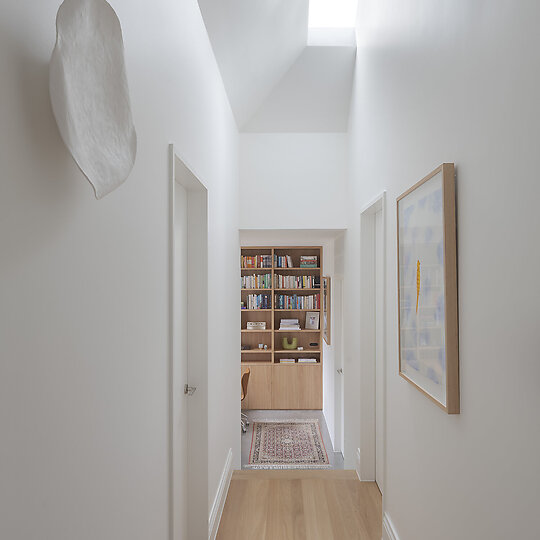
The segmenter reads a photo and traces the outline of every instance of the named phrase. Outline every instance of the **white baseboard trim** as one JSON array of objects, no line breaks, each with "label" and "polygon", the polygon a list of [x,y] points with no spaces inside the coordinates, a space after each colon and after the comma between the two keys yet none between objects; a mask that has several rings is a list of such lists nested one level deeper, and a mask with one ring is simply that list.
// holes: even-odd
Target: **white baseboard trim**
[{"label": "white baseboard trim", "polygon": [[209,540],[215,540],[219,527],[220,521],[225,503],[233,471],[232,467],[233,455],[232,449],[229,450],[213,504],[209,516]]},{"label": "white baseboard trim", "polygon": [[393,524],[390,518],[385,511],[383,518],[383,531],[382,540],[399,540],[397,533]]},{"label": "white baseboard trim", "polygon": [[360,472],[360,449],[358,448],[357,447],[356,454],[355,469],[358,477],[361,482],[362,480]]}]

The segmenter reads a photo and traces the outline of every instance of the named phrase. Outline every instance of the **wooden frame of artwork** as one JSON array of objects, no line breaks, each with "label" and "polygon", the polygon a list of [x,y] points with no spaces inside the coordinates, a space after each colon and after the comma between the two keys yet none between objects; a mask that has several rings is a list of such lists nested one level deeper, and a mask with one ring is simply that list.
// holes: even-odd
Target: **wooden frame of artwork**
[{"label": "wooden frame of artwork", "polygon": [[331,343],[331,278],[328,276],[323,276],[322,281],[322,300],[321,298],[323,321],[323,338],[329,346]]},{"label": "wooden frame of artwork", "polygon": [[427,396],[449,414],[458,414],[460,410],[459,381],[456,221],[454,164],[444,163],[397,198],[397,256],[398,304],[399,374]]}]

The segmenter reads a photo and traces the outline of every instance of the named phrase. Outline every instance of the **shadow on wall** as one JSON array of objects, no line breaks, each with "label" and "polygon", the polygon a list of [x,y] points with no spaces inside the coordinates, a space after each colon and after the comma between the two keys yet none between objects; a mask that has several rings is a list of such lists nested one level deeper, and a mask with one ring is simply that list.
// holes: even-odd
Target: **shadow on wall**
[{"label": "shadow on wall", "polygon": [[[2,170],[0,206],[1,226],[10,255],[3,264],[24,265],[26,254],[42,249],[57,235],[69,227],[70,217],[79,212],[80,200],[77,196],[77,192],[91,200],[93,196],[91,187],[80,171],[63,143],[53,116],[49,94],[49,61],[55,36],[53,19],[51,26],[51,50],[33,50],[32,45],[17,37],[13,29],[0,28],[0,48],[5,63],[1,68],[3,89],[2,101],[11,105],[2,111],[1,142],[0,146]],[[10,233],[17,229],[17,240],[10,246]]]}]

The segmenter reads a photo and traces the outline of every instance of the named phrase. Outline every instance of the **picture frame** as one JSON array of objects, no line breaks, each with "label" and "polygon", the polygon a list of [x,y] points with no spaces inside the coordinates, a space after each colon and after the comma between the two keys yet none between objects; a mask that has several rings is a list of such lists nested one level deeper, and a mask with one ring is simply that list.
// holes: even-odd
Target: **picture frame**
[{"label": "picture frame", "polygon": [[323,329],[323,338],[329,346],[331,343],[331,280],[330,276],[323,276],[322,281],[323,281],[322,296]]},{"label": "picture frame", "polygon": [[397,198],[397,250],[399,375],[423,393],[448,414],[460,414],[459,379],[457,262],[455,180],[453,163],[444,163],[410,188]]},{"label": "picture frame", "polygon": [[319,312],[313,311],[307,311],[306,314],[305,329],[308,330],[319,330],[320,314]]}]

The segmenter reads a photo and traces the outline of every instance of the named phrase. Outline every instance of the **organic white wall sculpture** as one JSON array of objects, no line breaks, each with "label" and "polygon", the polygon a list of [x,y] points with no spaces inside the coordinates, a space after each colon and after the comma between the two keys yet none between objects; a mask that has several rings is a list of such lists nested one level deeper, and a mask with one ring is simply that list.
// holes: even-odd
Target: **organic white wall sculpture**
[{"label": "organic white wall sculpture", "polygon": [[134,164],[137,146],[136,133],[133,124],[125,66],[122,33],[119,20],[112,7],[104,0],[65,0],[59,9],[57,17],[57,38],[50,65],[50,92],[53,111],[63,140],[79,167],[94,187],[96,198],[100,199],[112,191],[126,180]]}]

